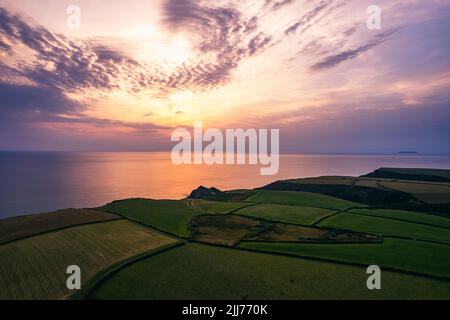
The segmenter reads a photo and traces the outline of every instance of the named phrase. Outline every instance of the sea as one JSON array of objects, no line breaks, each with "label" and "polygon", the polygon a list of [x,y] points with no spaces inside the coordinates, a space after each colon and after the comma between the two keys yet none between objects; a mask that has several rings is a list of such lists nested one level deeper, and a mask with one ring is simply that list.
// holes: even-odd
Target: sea
[{"label": "sea", "polygon": [[199,186],[214,187],[224,190],[253,188],[263,186],[274,181],[282,179],[334,175],[360,176],[381,167],[429,168],[450,169],[450,155],[392,154],[284,154],[280,156],[280,168],[277,175],[263,177],[260,173],[260,166],[250,165],[176,165],[172,163],[170,153],[166,152],[12,152],[1,151],[0,156],[0,219],[21,215],[45,212],[66,208],[90,208],[100,206],[115,200],[130,198],[177,199],[185,198],[191,191]]}]

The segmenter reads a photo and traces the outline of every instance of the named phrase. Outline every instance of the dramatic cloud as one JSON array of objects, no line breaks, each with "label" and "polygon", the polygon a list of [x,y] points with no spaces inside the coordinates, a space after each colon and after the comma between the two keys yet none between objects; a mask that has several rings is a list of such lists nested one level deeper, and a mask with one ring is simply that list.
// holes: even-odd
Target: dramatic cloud
[{"label": "dramatic cloud", "polygon": [[[78,102],[71,99],[68,94],[82,91],[97,90],[101,91],[122,90],[131,94],[150,88],[165,91],[173,89],[207,90],[230,81],[233,72],[244,58],[255,55],[269,45],[271,38],[257,31],[257,18],[244,19],[238,11],[230,8],[217,8],[203,7],[192,1],[171,0],[166,3],[166,22],[169,28],[174,29],[184,27],[197,36],[196,49],[204,58],[195,63],[189,62],[181,64],[171,71],[163,71],[157,66],[143,65],[120,50],[107,45],[100,39],[91,39],[80,41],[75,41],[62,35],[55,35],[44,28],[27,21],[24,17],[10,13],[5,8],[0,8],[0,50],[4,50],[11,55],[14,46],[19,45],[29,48],[32,62],[21,61],[13,66],[1,63],[0,102],[1,118],[13,113],[22,114],[26,112],[45,114],[75,114],[84,107]],[[13,83],[11,79],[21,79],[22,83]]]},{"label": "dramatic cloud", "polygon": [[[441,72],[449,68],[450,46],[444,40],[450,29],[448,4],[444,1],[422,2],[403,0],[394,1],[381,0],[376,4],[382,6],[382,30],[367,30],[366,25],[368,0],[278,0],[250,1],[228,0],[133,0],[133,6],[124,1],[110,6],[86,0],[79,1],[82,12],[82,30],[67,30],[64,24],[66,13],[57,0],[41,0],[46,12],[29,1],[6,1],[7,8],[0,8],[0,114],[2,147],[27,146],[51,149],[53,143],[65,149],[65,141],[75,141],[78,149],[85,143],[94,149],[95,143],[111,145],[110,149],[131,148],[133,139],[139,142],[139,149],[145,149],[147,138],[157,137],[159,149],[168,139],[162,136],[170,127],[191,125],[194,120],[201,120],[209,125],[227,125],[261,127],[276,126],[292,137],[292,152],[299,144],[308,145],[296,139],[304,133],[311,146],[322,139],[331,141],[354,122],[359,113],[375,120],[382,126],[384,114],[401,122],[401,116],[393,116],[398,108],[405,117],[411,105],[418,111],[407,118],[423,131],[432,121],[422,127],[414,118],[423,116],[426,105],[441,106],[429,111],[441,117],[445,106],[450,99],[444,92],[448,92],[450,78]],[[370,141],[370,136],[355,132],[365,128],[359,127],[345,138],[351,140],[352,133]],[[353,108],[364,108],[365,112],[357,113]],[[345,63],[345,68],[334,68]]]},{"label": "dramatic cloud", "polygon": [[[171,0],[166,2],[166,23],[171,29],[186,28],[198,37],[195,47],[205,57],[198,63],[184,63],[170,72],[163,73],[155,67],[145,66],[125,54],[119,50],[102,44],[101,39],[75,42],[62,35],[55,35],[42,27],[32,25],[19,16],[12,14],[0,7],[0,33],[11,43],[21,44],[31,48],[36,56],[34,64],[23,64],[17,68],[16,72],[40,86],[46,86],[64,91],[74,91],[82,89],[101,89],[108,90],[117,89],[135,92],[148,88],[160,88],[164,90],[168,88],[195,89],[203,90],[223,84],[230,80],[232,70],[238,67],[240,61],[261,51],[269,44],[271,37],[257,31],[257,18],[244,19],[237,10],[229,8],[220,8],[202,7],[193,1],[183,0]],[[2,40],[0,47],[9,50],[11,46]]]},{"label": "dramatic cloud", "polygon": [[[3,74],[7,73],[15,77],[1,78],[1,94],[6,96],[0,99],[0,108],[16,106],[10,111],[16,111],[19,107],[23,109],[28,108],[34,112],[69,112],[81,107],[78,103],[70,99],[67,94],[79,90],[120,88],[117,82],[117,76],[125,73],[134,74],[131,83],[131,89],[136,88],[136,79],[145,74],[139,71],[141,65],[112,48],[105,48],[93,42],[75,42],[61,35],[54,35],[42,27],[29,24],[22,17],[12,14],[0,7],[0,35],[12,45],[20,45],[17,50],[22,50],[24,46],[31,49],[27,61],[20,61],[14,66],[9,66],[4,63],[0,63],[0,69]],[[14,78],[25,80],[26,84],[16,83],[4,83]]]},{"label": "dramatic cloud", "polygon": [[204,58],[206,62],[181,68],[169,85],[174,86],[181,84],[199,85],[203,88],[213,87],[229,81],[233,70],[237,68],[242,60],[249,56],[253,56],[266,48],[271,41],[271,37],[258,30],[258,18],[254,16],[248,19],[243,16],[241,12],[233,8],[202,6],[199,1],[189,0],[167,0],[165,7],[166,16],[165,21],[170,30],[187,30],[196,36],[193,40],[197,49],[204,54],[210,54]]}]

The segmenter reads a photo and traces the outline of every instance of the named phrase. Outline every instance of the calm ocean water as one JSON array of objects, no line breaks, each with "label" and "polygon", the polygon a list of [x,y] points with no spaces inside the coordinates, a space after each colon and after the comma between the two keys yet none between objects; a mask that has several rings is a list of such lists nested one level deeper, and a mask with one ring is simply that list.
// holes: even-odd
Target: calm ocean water
[{"label": "calm ocean water", "polygon": [[368,173],[380,167],[418,167],[450,169],[450,156],[404,155],[282,155],[280,161],[280,170],[278,176],[260,176],[259,167],[238,165],[230,166],[176,166],[172,164],[169,153],[106,153],[62,152],[0,152],[0,218],[24,214],[44,212],[69,207],[91,207],[103,205],[113,200],[134,197],[142,197],[163,199],[177,199],[182,198],[199,185],[214,186],[225,190],[230,189],[259,187],[279,179],[328,175],[359,175]]}]

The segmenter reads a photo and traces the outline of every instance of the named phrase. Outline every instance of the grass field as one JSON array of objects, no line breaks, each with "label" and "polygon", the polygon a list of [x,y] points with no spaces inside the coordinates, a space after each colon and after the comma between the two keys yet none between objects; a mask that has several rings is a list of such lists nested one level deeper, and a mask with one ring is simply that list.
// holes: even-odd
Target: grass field
[{"label": "grass field", "polygon": [[83,285],[101,271],[121,261],[168,244],[173,243],[173,239],[129,221],[123,220],[114,221],[75,227],[50,233],[0,246],[0,300],[5,299],[59,299],[66,298],[70,293],[66,286],[67,275],[66,270],[69,265],[78,265],[81,269]]},{"label": "grass field", "polygon": [[382,217],[386,218],[399,219],[417,223],[427,224],[450,229],[450,219],[438,216],[423,213],[408,211],[397,210],[387,209],[353,209],[349,212],[354,213],[363,214],[365,215]]},{"label": "grass field", "polygon": [[375,264],[381,266],[391,267],[407,271],[412,271],[430,275],[450,277],[450,246],[408,240],[394,239],[385,239],[384,244],[311,244],[289,243],[270,243],[244,242],[239,245],[244,248],[272,252],[284,253],[302,256],[331,259],[339,261],[359,263],[368,265]]},{"label": "grass field", "polygon": [[53,230],[81,224],[118,219],[121,217],[112,214],[97,210],[81,209],[67,209],[54,212],[42,214],[22,216],[1,220],[0,221],[0,244],[22,238]]},{"label": "grass field", "polygon": [[191,201],[193,208],[197,208],[201,211],[211,213],[217,213],[224,214],[242,207],[247,206],[250,204],[248,203],[242,202],[238,202],[212,201],[200,199],[191,200]]},{"label": "grass field", "polygon": [[450,283],[412,276],[404,274],[384,271],[382,277],[382,290],[369,291],[366,286],[367,274],[364,268],[251,252],[193,244],[189,244],[159,254],[151,258],[136,263],[116,274],[92,293],[92,298],[103,299],[211,299],[215,300],[228,299],[428,299],[450,299]]},{"label": "grass field", "polygon": [[341,213],[328,218],[319,223],[320,226],[356,231],[370,233],[385,236],[405,237],[415,239],[445,242],[450,244],[450,230],[409,222],[397,221],[389,219],[359,215],[347,213]]},{"label": "grass field", "polygon": [[436,203],[450,203],[450,185],[447,183],[419,183],[409,182],[380,182],[381,185],[392,189],[412,194],[418,199],[431,204]]},{"label": "grass field", "polygon": [[236,212],[236,214],[272,220],[283,222],[307,225],[311,224],[318,219],[334,212],[333,210],[324,209],[312,207],[269,204],[262,204],[241,209]]},{"label": "grass field", "polygon": [[104,209],[136,220],[143,223],[180,236],[189,236],[190,232],[188,229],[188,221],[193,217],[203,212],[194,208],[188,204],[188,200],[160,200],[138,199],[131,199],[129,200],[119,201],[111,203],[105,206]]},{"label": "grass field", "polygon": [[247,201],[264,203],[273,204],[296,205],[302,206],[317,207],[334,210],[344,210],[351,207],[358,206],[358,204],[337,198],[320,194],[306,192],[286,191],[274,191],[260,190],[254,195],[248,198]]}]

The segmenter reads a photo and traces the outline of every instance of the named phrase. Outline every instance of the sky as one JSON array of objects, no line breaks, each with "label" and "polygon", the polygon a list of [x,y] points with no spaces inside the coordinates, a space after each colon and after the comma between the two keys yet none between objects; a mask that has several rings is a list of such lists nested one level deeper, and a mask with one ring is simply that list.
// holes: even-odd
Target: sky
[{"label": "sky", "polygon": [[[191,128],[197,120],[209,128],[257,128],[280,129],[280,151],[287,153],[395,153],[401,151],[416,151],[422,153],[450,153],[450,2],[443,0],[248,0],[126,0],[0,0],[0,150],[160,151],[171,150],[170,134],[177,127]],[[366,22],[370,15],[366,8],[376,4],[381,10],[381,25],[379,29],[369,29]],[[74,13],[66,11],[71,4],[80,8],[80,28],[70,28],[67,22]]]}]

